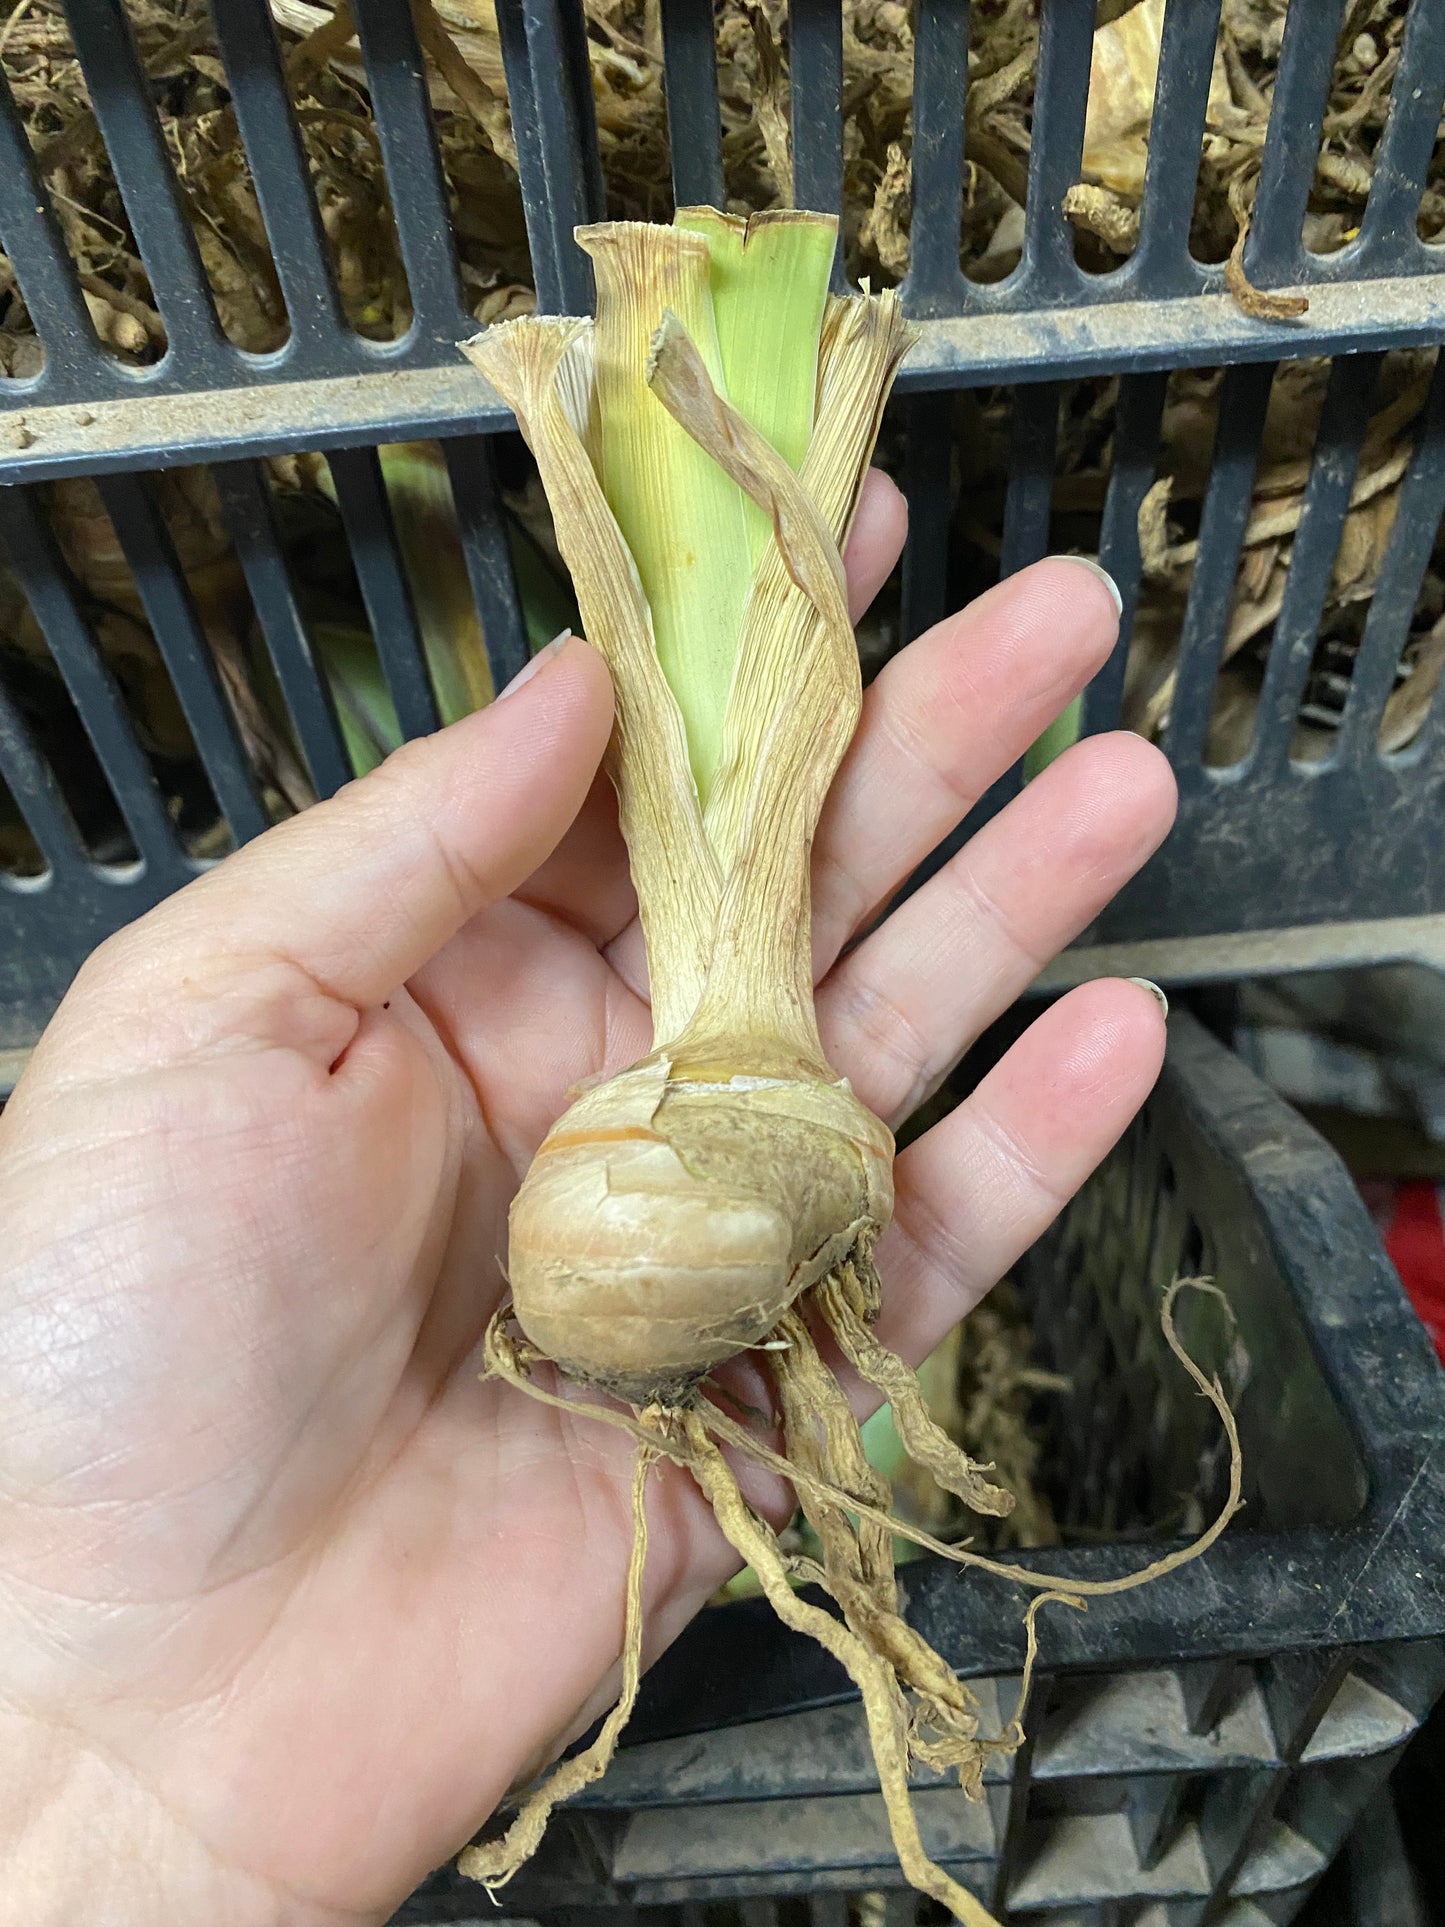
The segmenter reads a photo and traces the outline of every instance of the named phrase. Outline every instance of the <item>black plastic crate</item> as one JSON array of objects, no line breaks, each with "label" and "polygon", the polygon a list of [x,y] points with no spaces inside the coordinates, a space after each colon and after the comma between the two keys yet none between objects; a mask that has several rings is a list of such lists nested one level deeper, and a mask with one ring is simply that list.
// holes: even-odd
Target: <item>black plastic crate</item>
[{"label": "black plastic crate", "polygon": [[[1380,1250],[1367,1214],[1335,1153],[1191,1017],[1175,1013],[1165,1078],[1136,1128],[1019,1270],[1042,1362],[1073,1377],[1051,1463],[1056,1511],[1090,1541],[1018,1555],[1028,1565],[1092,1580],[1142,1566],[1172,1544],[1140,1530],[1151,1519],[1207,1518],[1227,1475],[1217,1418],[1168,1356],[1157,1323],[1162,1290],[1176,1274],[1206,1270],[1227,1293],[1238,1327],[1231,1345],[1209,1299],[1180,1301],[1185,1342],[1229,1384],[1244,1447],[1246,1510],[1202,1560],[1129,1595],[1091,1601],[1087,1614],[1045,1608],[1024,1751],[991,1767],[981,1807],[927,1771],[915,1777],[924,1836],[951,1870],[1018,1927],[1243,1927],[1290,1920],[1445,1685],[1445,1377]],[[586,1907],[638,1908],[655,1923],[840,1921],[843,1896],[887,1895],[890,1921],[932,1918],[900,1884],[859,1707],[830,1659],[752,1599],[707,1611],[652,1670],[623,1749],[602,1782],[556,1817],[540,1855],[506,1890],[505,1912],[573,1923]],[[926,1555],[900,1569],[908,1616],[976,1689],[986,1730],[1012,1715],[1023,1648],[1020,1591]],[[473,1917],[476,1891],[443,1872],[407,1905],[397,1923]]]},{"label": "black plastic crate", "polygon": [[[1022,257],[1007,281],[983,287],[960,270],[968,0],[920,0],[916,13],[912,252],[903,295],[924,336],[903,370],[889,430],[913,516],[897,626],[906,640],[947,608],[952,448],[946,397],[992,385],[1014,392],[1001,571],[1046,552],[1064,383],[1117,377],[1114,447],[1098,547],[1126,596],[1121,645],[1086,697],[1085,728],[1114,725],[1140,576],[1138,512],[1152,478],[1169,371],[1228,368],[1166,746],[1182,786],[1180,824],[1165,850],[1049,981],[1116,962],[1170,977],[1445,951],[1444,691],[1406,754],[1382,758],[1374,738],[1445,502],[1445,373],[1434,380],[1332,758],[1299,766],[1289,742],[1359,455],[1378,356],[1445,339],[1445,272],[1414,224],[1445,96],[1445,37],[1438,0],[1415,0],[1358,236],[1329,256],[1306,250],[1303,225],[1345,0],[1293,0],[1245,263],[1255,285],[1307,287],[1309,314],[1286,322],[1249,318],[1188,247],[1219,0],[1169,0],[1137,249],[1114,273],[1084,272],[1060,203],[1079,173],[1093,0],[1042,0]],[[1041,1331],[1067,1336],[1084,1421],[1128,1450],[1083,1454],[1066,1504],[1112,1542],[1057,1555],[1060,1571],[1115,1572],[1149,1557],[1130,1529],[1168,1510],[1160,1466],[1191,1491],[1219,1475],[1211,1431],[1157,1357],[1152,1297],[1177,1265],[1213,1270],[1239,1311],[1247,1364],[1238,1385],[1252,1508],[1205,1562],[1137,1596],[1047,1618],[1028,1749],[977,1811],[926,1788],[964,1876],[1010,1897],[1021,1918],[1112,1927],[1286,1920],[1441,1685],[1442,1380],[1341,1168],[1299,1121],[1187,1021],[1176,1017],[1170,1070],[1142,1125],[1024,1270]],[[156,499],[158,470],[200,464],[212,470],[261,633],[315,790],[327,795],[348,773],[334,705],[296,601],[261,458],[324,449],[387,683],[408,735],[438,717],[375,450],[403,437],[444,440],[470,578],[499,681],[523,660],[524,629],[496,499],[496,441],[512,424],[454,347],[470,330],[422,59],[407,6],[353,0],[413,319],[397,341],[367,341],[347,325],[264,0],[212,0],[218,43],[291,330],[276,353],[242,353],[222,330],[121,0],[73,0],[70,21],[99,128],[169,341],[162,359],[133,369],[101,347],[16,110],[0,86],[0,237],[45,349],[41,372],[0,382],[0,534],[135,856],[95,861],[16,693],[0,687],[0,772],[44,857],[43,876],[0,876],[0,1055],[21,1056],[93,943],[195,873],[47,522],[48,481],[95,476],[224,821],[239,842],[265,825],[259,786]],[[869,1920],[916,1918],[890,1871],[856,1720],[826,1659],[747,1604],[705,1618],[652,1674],[630,1748],[587,1810],[562,1816],[543,1857],[508,1898],[513,1912],[639,1906],[683,1927],[716,1895],[743,1921],[842,1923],[845,1895],[878,1891]],[[1302,355],[1334,362],[1253,752],[1238,768],[1206,768],[1201,751],[1272,368]],[[571,227],[604,211],[581,0],[497,0],[534,280],[543,309],[584,310],[591,288]],[[842,192],[842,34],[836,0],[793,0],[788,24],[797,201],[836,209]],[[677,200],[717,200],[722,184],[711,8],[705,0],[662,0],[663,50]],[[1019,1665],[1017,1601],[923,1561],[907,1570],[910,1610],[924,1631],[995,1700]],[[481,1896],[442,1877],[403,1912],[413,1921],[484,1916]]]},{"label": "black plastic crate", "polygon": [[[1178,827],[1164,850],[1046,982],[1129,962],[1166,979],[1401,955],[1444,955],[1445,691],[1408,752],[1382,757],[1374,739],[1445,500],[1445,376],[1426,410],[1334,754],[1307,767],[1290,760],[1290,738],[1349,494],[1379,354],[1435,346],[1445,331],[1440,250],[1419,241],[1415,221],[1445,94],[1445,41],[1436,0],[1414,0],[1358,235],[1329,255],[1306,249],[1303,228],[1345,0],[1294,0],[1286,25],[1245,266],[1256,285],[1307,287],[1309,314],[1294,320],[1251,319],[1190,251],[1188,236],[1220,0],[1172,0],[1167,10],[1137,248],[1113,273],[1085,272],[1060,203],[1079,170],[1095,10],[1091,0],[1041,0],[1026,213],[1019,266],[997,286],[971,281],[959,265],[969,10],[965,0],[922,0],[916,12],[911,260],[902,289],[924,335],[902,370],[892,431],[915,528],[902,574],[899,632],[905,640],[946,609],[951,446],[942,392],[1014,384],[1012,451],[999,568],[1012,571],[1046,550],[1061,384],[1076,378],[1119,378],[1113,461],[1098,543],[1127,600],[1121,647],[1089,692],[1083,724],[1092,731],[1116,722],[1139,571],[1137,512],[1152,477],[1167,370],[1230,367],[1182,640],[1179,693],[1166,742],[1183,795]],[[0,385],[0,538],[96,753],[95,783],[113,792],[135,860],[93,860],[15,693],[0,692],[0,771],[41,851],[44,876],[0,876],[0,1051],[22,1054],[92,944],[194,872],[47,529],[42,483],[60,476],[103,476],[106,501],[230,835],[243,841],[264,824],[256,782],[145,473],[170,464],[212,464],[263,637],[316,790],[326,795],[346,773],[330,697],[293,596],[257,458],[301,449],[331,452],[354,560],[397,710],[409,734],[434,727],[437,714],[375,461],[377,444],[413,436],[446,439],[474,590],[498,676],[521,661],[523,631],[491,480],[491,440],[510,419],[455,351],[470,330],[422,57],[408,9],[389,0],[356,0],[355,17],[413,316],[399,340],[369,341],[348,327],[265,0],[212,0],[217,40],[291,330],[275,353],[243,353],[222,328],[121,0],[77,0],[68,13],[96,117],[169,345],[150,367],[127,367],[97,341],[56,214],[8,91],[0,86],[0,236],[45,351],[41,371]],[[1208,769],[1200,755],[1272,364],[1303,355],[1336,357],[1253,750],[1239,767]],[[544,309],[581,309],[590,301],[588,268],[570,230],[604,209],[581,0],[497,0],[534,281]],[[837,208],[843,185],[841,18],[835,0],[793,0],[788,21],[795,193],[800,204]],[[663,0],[661,26],[676,198],[718,199],[723,184],[711,9],[706,0]],[[996,809],[1020,779],[1016,770],[983,806]]]}]

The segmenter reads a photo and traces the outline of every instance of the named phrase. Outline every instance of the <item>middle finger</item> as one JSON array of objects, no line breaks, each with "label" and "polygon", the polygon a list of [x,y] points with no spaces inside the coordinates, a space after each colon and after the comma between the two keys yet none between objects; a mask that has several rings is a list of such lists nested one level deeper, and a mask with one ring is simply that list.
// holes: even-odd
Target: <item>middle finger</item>
[{"label": "middle finger", "polygon": [[929,1096],[969,1044],[1028,987],[1042,965],[1085,929],[1160,843],[1172,823],[1175,799],[1173,775],[1163,754],[1133,734],[1119,732],[1085,739],[1048,768],[832,971],[818,994],[819,1021],[830,1060],[847,1073],[861,1101],[894,1126]]},{"label": "middle finger", "polygon": [[814,975],[821,978],[850,937],[867,922],[918,864],[959,823],[985,790],[1015,762],[1102,666],[1118,634],[1116,593],[1106,577],[1078,558],[1056,557],[1021,571],[921,636],[888,664],[866,692],[859,729],[829,793],[813,852]]}]

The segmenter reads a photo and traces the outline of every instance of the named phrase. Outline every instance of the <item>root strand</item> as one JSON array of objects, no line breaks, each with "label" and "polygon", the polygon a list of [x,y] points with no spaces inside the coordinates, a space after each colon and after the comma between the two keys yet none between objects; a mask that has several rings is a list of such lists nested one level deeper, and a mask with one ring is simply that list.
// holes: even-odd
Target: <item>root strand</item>
[{"label": "root strand", "polygon": [[[509,1305],[496,1312],[485,1340],[486,1370],[549,1406],[621,1428],[640,1444],[632,1489],[634,1537],[628,1576],[621,1697],[590,1748],[559,1766],[528,1798],[501,1840],[466,1850],[459,1869],[494,1890],[506,1883],[537,1846],[552,1808],[603,1774],[636,1698],[640,1671],[642,1579],[646,1548],[644,1499],[647,1470],[661,1456],[687,1467],[709,1500],[726,1538],[754,1571],[771,1606],[786,1625],[815,1639],[849,1672],[861,1695],[895,1847],[904,1876],[970,1927],[997,1927],[985,1907],[925,1853],[908,1789],[913,1762],[956,1771],[967,1794],[981,1798],[983,1767],[991,1753],[1017,1750],[1038,1652],[1036,1614],[1049,1602],[1084,1610],[1086,1598],[1118,1594],[1172,1572],[1208,1550],[1242,1504],[1242,1456],[1237,1427],[1222,1386],[1192,1360],[1178,1337],[1172,1312],[1180,1291],[1193,1288],[1228,1302],[1210,1281],[1176,1279],[1160,1306],[1161,1327],[1171,1351],[1218,1414],[1230,1446],[1229,1492],[1215,1520],[1198,1538],[1133,1573],[1105,1581],[1072,1580],[1023,1568],[948,1544],[891,1516],[889,1482],[867,1462],[853,1410],[798,1307],[783,1315],[767,1352],[785,1433],[786,1455],[705,1399],[685,1408],[652,1407],[640,1415],[544,1390],[530,1375],[543,1356],[516,1331]],[[1026,1653],[1016,1713],[997,1738],[979,1738],[973,1695],[899,1613],[892,1536],[902,1536],[953,1562],[1039,1590],[1025,1614]],[[821,1315],[857,1371],[886,1394],[903,1444],[947,1488],[978,1510],[1002,1515],[1008,1499],[940,1431],[926,1412],[913,1373],[874,1339],[868,1324],[877,1309],[876,1275],[863,1253],[815,1290]],[[718,1442],[729,1444],[790,1483],[823,1549],[823,1564],[784,1554],[773,1531],[750,1511]],[[796,1581],[819,1583],[841,1607],[843,1623],[793,1590]]]},{"label": "root strand", "polygon": [[949,1909],[967,1927],[998,1927],[994,1918],[977,1899],[931,1860],[923,1847],[908,1789],[908,1711],[891,1667],[851,1629],[792,1591],[787,1563],[773,1532],[748,1509],[730,1467],[709,1434],[701,1413],[695,1409],[682,1415],[683,1430],[693,1452],[692,1469],[729,1541],[754,1570],[766,1597],[786,1626],[815,1638],[850,1674],[861,1695],[894,1844],[903,1873],[912,1885]]},{"label": "root strand", "polygon": [[611,1761],[621,1733],[633,1710],[641,1675],[642,1591],[647,1545],[645,1490],[648,1473],[658,1454],[649,1443],[640,1444],[632,1480],[632,1546],[627,1576],[622,1653],[622,1682],[619,1697],[593,1742],[583,1751],[560,1763],[526,1798],[505,1834],[498,1840],[467,1848],[458,1859],[459,1872],[484,1884],[491,1893],[505,1886],[538,1847],[553,1808],[600,1778]]},{"label": "root strand", "polygon": [[[869,1327],[870,1307],[876,1307],[877,1291],[869,1293],[859,1276],[859,1266],[847,1263],[817,1286],[815,1296],[819,1310],[854,1370],[881,1392],[890,1405],[898,1437],[911,1458],[931,1473],[936,1482],[977,1513],[1003,1518],[1014,1510],[1015,1495],[984,1477],[993,1467],[980,1467],[935,1423],[925,1404],[916,1374],[896,1355],[879,1343]],[[863,1258],[859,1263],[871,1272],[871,1262]]]}]

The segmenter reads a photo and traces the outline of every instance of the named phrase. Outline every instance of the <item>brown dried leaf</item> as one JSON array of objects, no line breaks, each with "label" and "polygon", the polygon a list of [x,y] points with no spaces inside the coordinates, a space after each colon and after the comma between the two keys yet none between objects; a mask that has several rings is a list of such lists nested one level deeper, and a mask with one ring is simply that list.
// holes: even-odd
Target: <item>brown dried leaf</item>
[{"label": "brown dried leaf", "polygon": [[1405,681],[1393,690],[1385,705],[1379,736],[1379,749],[1389,755],[1403,750],[1413,742],[1427,716],[1445,670],[1445,618],[1416,644],[1407,647],[1409,673]]},{"label": "brown dried leaf", "polygon": [[1079,227],[1093,234],[1120,255],[1130,254],[1137,243],[1139,228],[1139,210],[1110,188],[1077,182],[1066,191],[1062,203],[1063,212]]}]

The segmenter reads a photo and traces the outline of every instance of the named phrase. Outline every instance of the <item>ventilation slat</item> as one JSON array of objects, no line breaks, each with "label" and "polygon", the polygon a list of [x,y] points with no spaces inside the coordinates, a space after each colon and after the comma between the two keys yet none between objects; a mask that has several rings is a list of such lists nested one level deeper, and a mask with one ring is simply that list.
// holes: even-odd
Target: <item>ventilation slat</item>
[{"label": "ventilation slat", "polygon": [[1079,178],[1093,43],[1094,13],[1088,5],[1046,6],[1040,10],[1038,59],[1031,125],[1023,255],[1020,272],[1031,298],[1058,296],[1077,288],[1082,277],[1074,259],[1073,228],[1061,209],[1067,189]]},{"label": "ventilation slat", "polygon": [[135,474],[98,476],[97,483],[218,804],[238,845],[265,830],[268,821],[256,778],[246,755],[236,718],[225,693],[215,656],[200,620],[169,535],[144,480]]},{"label": "ventilation slat", "polygon": [[581,8],[572,9],[565,0],[496,0],[496,10],[518,155],[538,309],[544,313],[587,314],[594,304],[591,265],[573,240],[574,227],[599,219],[604,205],[590,73]]},{"label": "ventilation slat", "polygon": [[[791,0],[789,15],[789,74],[793,169],[793,203],[796,207],[842,216],[844,173],[842,106],[843,63],[841,10],[837,0]],[[835,258],[833,280],[835,291],[842,290],[841,225],[840,244]]]},{"label": "ventilation slat", "polygon": [[440,715],[426,666],[423,642],[389,510],[377,450],[367,448],[334,452],[328,460],[371,630],[400,725],[406,738],[428,734],[440,727]]},{"label": "ventilation slat", "polygon": [[1337,756],[1347,762],[1373,756],[1381,721],[1445,509],[1445,354],[1437,361],[1426,406],[1418,425],[1414,451],[1403,481],[1383,561],[1367,615],[1339,737]]},{"label": "ventilation slat", "polygon": [[1084,695],[1082,730],[1091,734],[1120,726],[1125,672],[1142,576],[1138,524],[1139,509],[1155,478],[1167,377],[1159,372],[1121,377],[1114,429],[1114,452],[1101,525],[1099,560],[1117,584],[1123,601],[1118,640],[1108,662],[1090,684]]},{"label": "ventilation slat", "polygon": [[77,279],[47,192],[38,179],[29,142],[23,130],[8,84],[0,73],[0,240],[13,268],[45,352],[46,366],[38,391],[43,399],[52,400],[57,389],[81,386],[76,377],[84,376],[92,389],[104,373],[103,360]]},{"label": "ventilation slat", "polygon": [[1014,394],[1008,486],[1006,496],[999,571],[1003,579],[1047,554],[1056,460],[1061,383],[1044,382],[1019,386]]},{"label": "ventilation slat", "polygon": [[1230,368],[1223,380],[1209,481],[1202,509],[1197,552],[1179,641],[1176,683],[1164,740],[1166,751],[1178,771],[1201,761],[1223,640],[1227,626],[1243,536],[1250,513],[1263,424],[1274,370],[1271,363],[1256,363]]},{"label": "ventilation slat", "polygon": [[140,749],[126,707],[83,616],[74,583],[43,512],[29,488],[0,488],[0,540],[88,735],[134,843],[146,866],[178,885],[189,874],[152,769]]},{"label": "ventilation slat", "polygon": [[959,312],[968,302],[969,287],[959,264],[965,166],[963,105],[967,84],[968,26],[967,0],[934,0],[917,12],[915,25],[910,264],[904,290],[908,313],[926,318]]},{"label": "ventilation slat", "polygon": [[1189,237],[1219,19],[1221,0],[1189,0],[1166,7],[1155,94],[1150,117],[1145,181],[1140,211],[1140,230],[1131,270],[1138,290],[1157,296],[1185,294],[1194,290],[1201,275],[1189,252]]},{"label": "ventilation slat", "polygon": [[319,797],[329,796],[352,775],[329,683],[315,657],[299,612],[275,523],[269,490],[256,462],[237,462],[214,465],[212,472],[225,517],[275,672],[313,785]]},{"label": "ventilation slat", "polygon": [[1361,227],[1360,250],[1374,273],[1417,266],[1422,254],[1416,223],[1422,192],[1436,140],[1445,92],[1445,33],[1438,12],[1416,3],[1407,15],[1399,63],[1392,85],[1385,127],[1373,160],[1370,192]]},{"label": "ventilation slat", "polygon": [[665,79],[673,188],[676,206],[705,205],[725,207],[715,35],[712,0],[671,0],[662,15]]},{"label": "ventilation slat", "polygon": [[481,621],[494,688],[499,691],[524,667],[529,653],[521,604],[494,476],[490,437],[449,438],[443,442],[459,533],[473,597]]},{"label": "ventilation slat", "polygon": [[1245,271],[1258,286],[1269,287],[1296,280],[1303,265],[1303,227],[1346,0],[1306,0],[1306,5],[1292,4],[1287,13],[1255,204],[1244,259]]},{"label": "ventilation slat", "polygon": [[1379,356],[1338,357],[1331,368],[1298,529],[1295,533],[1281,608],[1275,626],[1258,713],[1258,736],[1253,761],[1259,772],[1282,771],[1287,761],[1355,477],[1361,447],[1378,378]]},{"label": "ventilation slat", "polygon": [[51,871],[60,878],[85,868],[79,833],[50,768],[36,750],[23,718],[0,680],[0,773],[29,831]]},{"label": "ventilation slat", "polygon": [[438,150],[425,66],[409,8],[392,0],[352,0],[364,60],[390,198],[410,294],[413,317],[410,341],[428,357],[447,362],[455,357],[457,340],[473,329],[465,304],[452,230],[447,189]]},{"label": "ventilation slat", "polygon": [[948,550],[952,516],[951,477],[953,445],[951,395],[929,392],[906,400],[908,429],[903,481],[909,516],[909,538],[903,554],[901,591],[900,642],[906,644],[947,615]]},{"label": "ventilation slat", "polygon": [[1437,685],[1416,741],[1402,755],[1426,764],[1437,763],[1445,744],[1445,678]]},{"label": "ventilation slat", "polygon": [[[1015,388],[1010,441],[1009,478],[1005,501],[999,571],[1001,581],[1042,557],[1048,550],[1056,454],[1061,383],[1045,382]],[[1025,770],[1021,761],[1008,770],[989,789],[964,823],[964,839],[1003,808],[1020,790]]]},{"label": "ventilation slat", "polygon": [[293,347],[288,358],[291,372],[329,372],[342,356],[346,334],[332,266],[302,143],[299,137],[272,20],[264,0],[212,0],[217,39],[228,76],[234,77],[232,100],[290,320]]},{"label": "ventilation slat", "polygon": [[122,0],[70,0],[66,13],[97,118],[169,342],[166,364],[171,372],[201,382],[233,380],[235,361],[221,329],[175,174],[150,96]]}]

